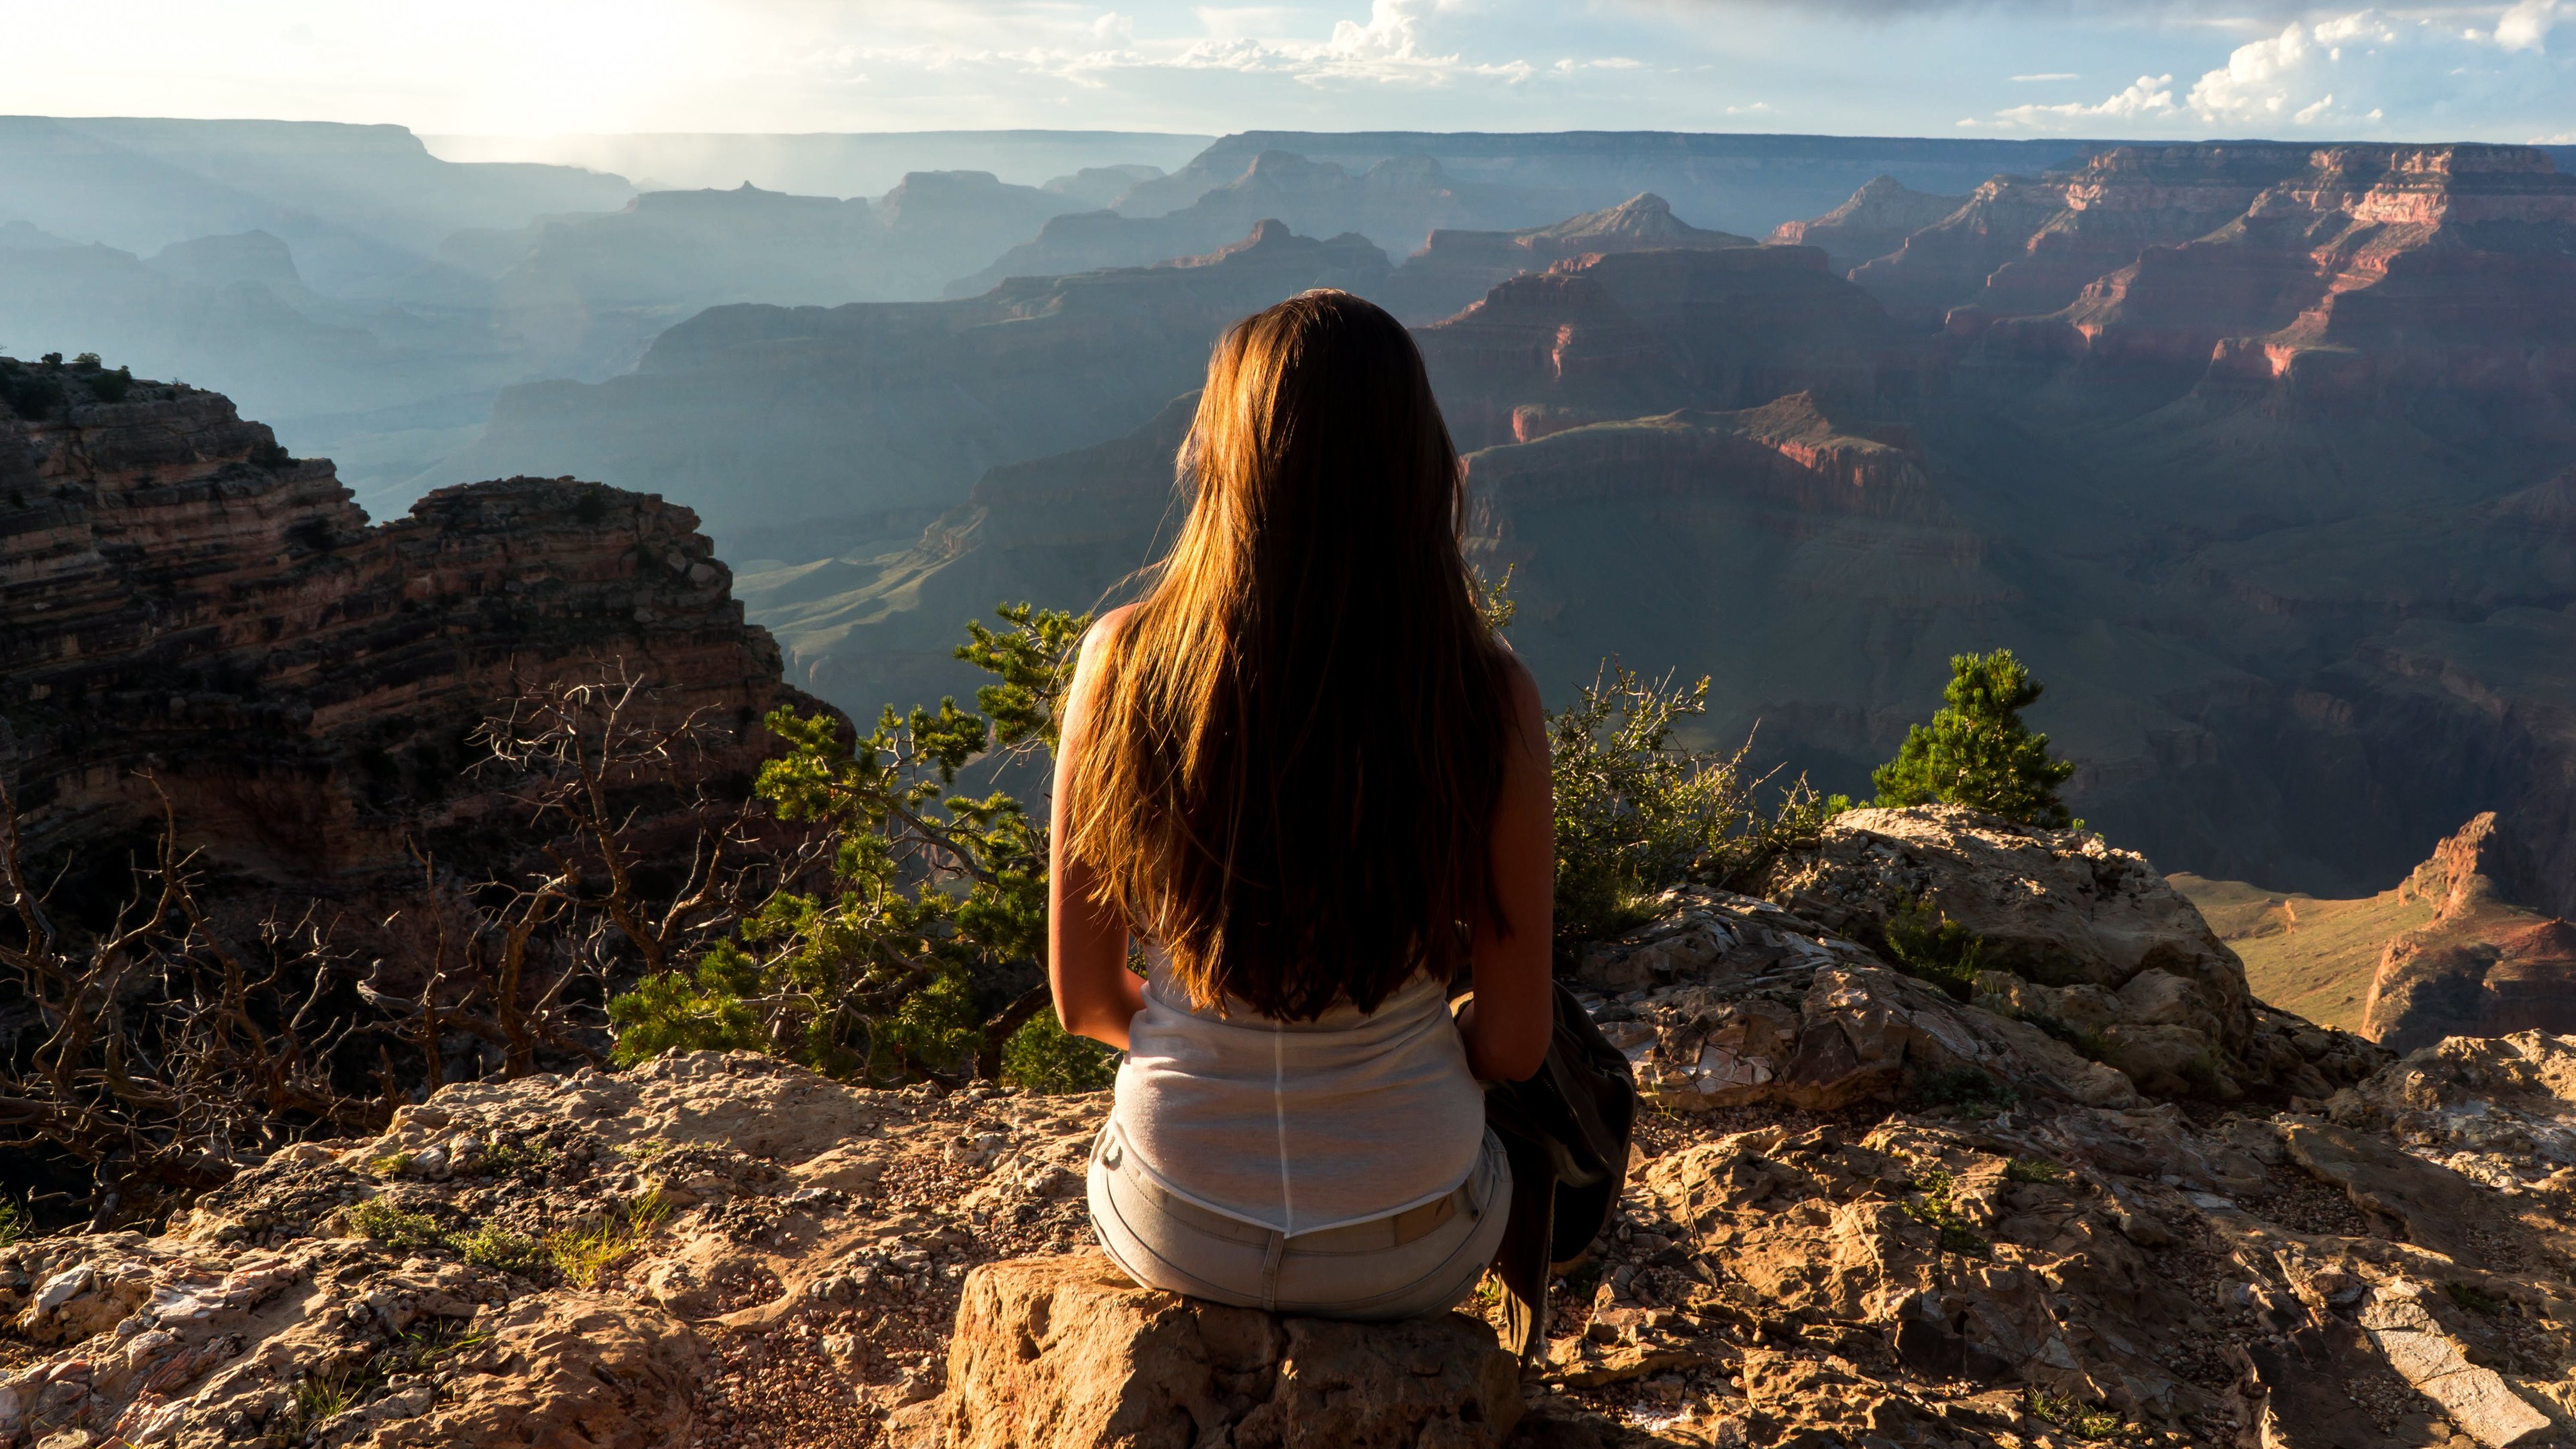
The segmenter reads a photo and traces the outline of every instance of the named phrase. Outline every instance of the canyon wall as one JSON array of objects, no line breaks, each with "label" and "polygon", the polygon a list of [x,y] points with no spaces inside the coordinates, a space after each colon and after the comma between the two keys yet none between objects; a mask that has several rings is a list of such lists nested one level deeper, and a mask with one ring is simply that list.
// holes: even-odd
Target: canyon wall
[{"label": "canyon wall", "polygon": [[517,825],[494,781],[474,776],[476,726],[539,685],[616,675],[645,681],[647,720],[705,719],[699,772],[741,794],[766,744],[758,717],[797,695],[780,685],[778,652],[766,631],[749,625],[692,513],[654,498],[567,479],[516,478],[437,491],[401,520],[371,525],[325,460],[295,460],[219,394],[76,367],[41,367],[0,359],[0,542],[0,767],[10,771],[35,845],[108,839],[155,816],[165,791],[189,844],[206,846],[216,864],[280,882],[343,884],[415,868],[411,848],[448,846],[491,860]]}]

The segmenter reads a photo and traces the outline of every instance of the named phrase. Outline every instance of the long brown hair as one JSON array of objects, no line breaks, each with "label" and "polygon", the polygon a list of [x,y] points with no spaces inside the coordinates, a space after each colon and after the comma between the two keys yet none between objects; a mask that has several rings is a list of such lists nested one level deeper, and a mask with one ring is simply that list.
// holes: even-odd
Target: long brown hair
[{"label": "long brown hair", "polygon": [[1513,710],[1502,647],[1484,621],[1459,543],[1463,472],[1410,334],[1383,310],[1348,293],[1318,289],[1239,322],[1217,344],[1179,470],[1193,507],[1153,587],[1093,658],[1091,735],[1068,782],[1069,853],[1099,872],[1097,895],[1164,948],[1195,1003],[1204,1008],[1231,996],[1269,1017],[1310,1020],[1342,998],[1371,1011],[1418,970],[1451,976],[1467,957],[1462,923],[1499,919],[1488,844]]}]

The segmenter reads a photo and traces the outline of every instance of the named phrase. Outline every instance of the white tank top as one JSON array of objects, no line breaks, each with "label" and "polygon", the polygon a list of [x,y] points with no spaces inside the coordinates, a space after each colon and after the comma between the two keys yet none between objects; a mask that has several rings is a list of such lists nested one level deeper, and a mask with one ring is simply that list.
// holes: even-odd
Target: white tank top
[{"label": "white tank top", "polygon": [[1464,1183],[1476,1161],[1485,1129],[1483,1100],[1438,981],[1420,974],[1368,1014],[1345,1001],[1314,1022],[1286,1023],[1252,1013],[1238,1001],[1231,1016],[1190,1009],[1187,995],[1159,965],[1146,981],[1143,1009],[1130,1022],[1130,1053],[1118,1073],[1111,1121],[1146,1171],[1165,1189],[1208,1210],[1291,1235],[1368,1221],[1437,1199]]}]

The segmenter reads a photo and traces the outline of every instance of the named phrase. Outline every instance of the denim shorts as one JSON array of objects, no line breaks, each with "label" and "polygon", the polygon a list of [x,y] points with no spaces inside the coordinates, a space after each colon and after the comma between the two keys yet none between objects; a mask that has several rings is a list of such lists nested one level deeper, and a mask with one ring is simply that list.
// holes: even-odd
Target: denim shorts
[{"label": "denim shorts", "polygon": [[1107,1254],[1137,1283],[1219,1303],[1315,1317],[1381,1321],[1438,1313],[1454,1306],[1472,1292],[1499,1245],[1509,1213],[1511,1173],[1502,1145],[1489,1130],[1467,1182],[1445,1197],[1389,1217],[1293,1236],[1216,1213],[1175,1196],[1156,1184],[1111,1123],[1096,1138],[1088,1170],[1088,1201],[1096,1235]]}]

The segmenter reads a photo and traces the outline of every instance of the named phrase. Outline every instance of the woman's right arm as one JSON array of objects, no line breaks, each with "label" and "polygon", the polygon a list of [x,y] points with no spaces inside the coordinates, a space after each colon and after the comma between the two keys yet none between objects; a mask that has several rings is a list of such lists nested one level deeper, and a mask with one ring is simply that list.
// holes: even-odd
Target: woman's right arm
[{"label": "woman's right arm", "polygon": [[1142,981],[1127,969],[1128,933],[1126,922],[1116,908],[1095,898],[1099,872],[1070,856],[1065,845],[1072,835],[1067,788],[1090,742],[1100,654],[1128,611],[1123,607],[1104,615],[1086,636],[1068,696],[1057,749],[1056,785],[1051,800],[1050,922],[1049,969],[1057,1016],[1066,1031],[1126,1050],[1131,1020],[1143,1008]]}]

